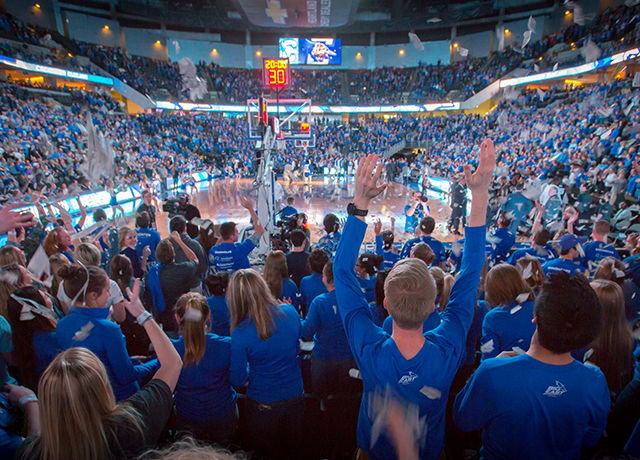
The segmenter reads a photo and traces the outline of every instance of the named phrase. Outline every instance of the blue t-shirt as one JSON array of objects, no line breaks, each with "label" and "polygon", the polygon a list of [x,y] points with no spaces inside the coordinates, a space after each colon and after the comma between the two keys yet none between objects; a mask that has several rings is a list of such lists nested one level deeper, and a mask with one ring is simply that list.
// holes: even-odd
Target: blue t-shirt
[{"label": "blue t-shirt", "polygon": [[554,273],[558,273],[562,271],[569,273],[571,275],[575,275],[580,273],[584,274],[586,270],[582,266],[568,259],[559,258],[557,259],[551,260],[543,265],[543,270],[547,278],[549,275]]},{"label": "blue t-shirt", "polygon": [[[405,221],[405,232],[415,233],[415,228],[418,227],[422,218],[425,217],[424,211],[425,209],[424,205],[420,203],[416,207],[412,216],[408,216],[407,213],[411,206],[410,204],[406,205],[404,209]],[[426,208],[429,212],[429,208],[427,205]]]},{"label": "blue t-shirt", "polygon": [[422,242],[428,245],[434,253],[435,257],[432,266],[438,266],[441,262],[446,264],[446,252],[442,243],[430,236],[421,236],[421,237],[410,239],[403,245],[400,256],[401,260],[410,256],[412,248],[418,243]]},{"label": "blue t-shirt", "polygon": [[390,250],[383,250],[383,240],[382,235],[377,235],[375,239],[376,245],[376,255],[380,256],[381,254],[384,258],[382,269],[385,270],[391,270],[398,260],[400,260],[400,254],[395,253]]},{"label": "blue t-shirt", "polygon": [[298,214],[298,212],[294,207],[290,206],[286,206],[286,207],[282,209],[280,213],[282,217],[286,217]]},{"label": "blue t-shirt", "polygon": [[57,340],[57,336],[55,331],[46,332],[38,330],[34,332],[33,339],[33,346],[35,354],[34,370],[38,378],[41,376],[49,365],[61,350]]},{"label": "blue t-shirt", "polygon": [[494,240],[492,245],[493,249],[492,259],[495,265],[506,262],[509,256],[511,249],[515,243],[515,236],[509,229],[501,228],[497,228],[490,239]]},{"label": "blue t-shirt", "polygon": [[531,338],[537,326],[532,322],[534,316],[533,312],[535,301],[527,301],[521,304],[515,302],[504,308],[500,307],[494,308],[485,314],[482,326],[482,337],[481,342],[482,360],[495,357],[503,351],[511,351],[517,348],[525,352],[529,349]]},{"label": "blue t-shirt", "polygon": [[300,287],[301,299],[304,305],[309,306],[318,295],[323,294],[328,292],[325,284],[322,279],[322,275],[315,272],[310,275],[305,277],[301,281]]},{"label": "blue t-shirt", "polygon": [[[230,382],[230,368],[231,338],[209,333],[205,337],[205,354],[198,364],[183,365],[175,392],[175,403],[180,415],[190,420],[203,421],[220,419],[227,415],[231,410],[235,410],[237,395]],[[183,359],[185,355],[184,337],[171,341],[177,351]]]},{"label": "blue t-shirt", "polygon": [[535,247],[524,249],[515,250],[509,258],[508,263],[515,266],[518,260],[524,257],[529,256],[536,257],[540,262],[543,265],[550,260],[554,259],[557,257],[555,252],[553,248],[549,243],[543,247]]},{"label": "blue t-shirt", "polygon": [[[440,325],[442,321],[442,315],[438,308],[435,308],[423,323],[423,333],[427,332],[434,329]],[[393,331],[393,318],[389,315],[384,321],[382,327],[387,334],[392,335]]]},{"label": "blue t-shirt", "polygon": [[235,388],[241,388],[248,380],[247,396],[254,401],[265,403],[281,401],[302,395],[303,391],[302,375],[297,362],[298,341],[301,337],[301,318],[293,306],[282,304],[279,311],[274,312],[274,322],[273,335],[263,342],[258,335],[255,322],[245,319],[232,333],[231,356],[231,381]]},{"label": "blue t-shirt", "polygon": [[136,249],[138,250],[139,254],[143,254],[143,250],[145,246],[149,246],[151,252],[147,260],[149,262],[156,262],[155,252],[156,254],[156,249],[161,240],[159,233],[155,230],[147,228],[138,228],[136,230],[138,237]]},{"label": "blue t-shirt", "polygon": [[592,241],[583,245],[584,252],[586,257],[584,262],[588,265],[584,268],[590,269],[595,269],[601,260],[607,257],[613,257],[620,261],[620,257],[617,251],[612,245],[597,241]]},{"label": "blue t-shirt", "polygon": [[226,301],[226,297],[224,296],[212,296],[207,298],[208,306],[209,304],[211,323],[211,333],[221,336],[230,337],[230,312]]},{"label": "blue t-shirt", "polygon": [[375,444],[371,447],[371,434],[375,415],[369,405],[375,392],[388,387],[401,399],[417,403],[419,407],[419,418],[426,428],[423,444],[420,448],[420,459],[437,460],[443,450],[446,401],[452,381],[465,356],[466,336],[472,321],[480,275],[484,262],[484,249],[486,226],[466,228],[466,242],[460,274],[455,282],[440,326],[425,334],[425,343],[416,356],[408,360],[402,354],[393,339],[372,321],[372,315],[363,294],[354,269],[367,227],[366,223],[353,216],[349,216],[344,231],[343,238],[337,252],[334,267],[334,277],[339,310],[350,345],[362,376],[364,393],[362,400],[358,425],[358,445],[371,460],[395,458],[396,454],[392,443],[386,433],[382,433]]},{"label": "blue t-shirt", "polygon": [[357,277],[360,284],[362,291],[365,295],[367,303],[375,302],[376,298],[375,289],[376,279],[376,275],[371,276],[367,275],[364,277]]},{"label": "blue t-shirt", "polygon": [[255,247],[254,243],[251,238],[239,243],[221,243],[212,247],[209,253],[209,259],[210,265],[214,267],[215,271],[226,271],[230,274],[240,269],[245,269],[250,268],[250,263],[248,257]]},{"label": "blue t-shirt", "polygon": [[313,350],[313,354],[319,358],[325,360],[338,360],[349,359],[353,357],[338,310],[335,289],[333,291],[320,295],[314,299],[309,309],[307,316],[302,325],[302,336],[306,338],[313,337],[315,344]]},{"label": "blue t-shirt", "polygon": [[107,320],[109,313],[109,308],[100,308],[72,307],[68,315],[59,321],[56,328],[56,332],[59,345],[64,350],[75,347],[84,347],[96,354],[106,368],[117,402],[128,398],[140,389],[137,380],[158,369],[159,363],[157,359],[138,365],[129,357],[126,347],[125,338],[119,326],[114,322]]},{"label": "blue t-shirt", "polygon": [[576,361],[566,365],[550,365],[524,354],[514,358],[490,359],[483,362],[457,397],[453,409],[453,418],[457,426],[464,431],[482,430],[482,444],[481,455],[484,460],[520,459],[525,460],[562,460],[579,458],[583,447],[591,447],[598,442],[605,428],[611,401],[605,377],[599,369],[586,366]]}]

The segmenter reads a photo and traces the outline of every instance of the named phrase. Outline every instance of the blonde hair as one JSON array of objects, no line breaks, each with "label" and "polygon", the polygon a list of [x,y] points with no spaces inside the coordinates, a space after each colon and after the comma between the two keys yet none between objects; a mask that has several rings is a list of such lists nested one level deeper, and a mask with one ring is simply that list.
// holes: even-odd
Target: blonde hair
[{"label": "blonde hair", "polygon": [[[113,434],[123,420],[127,419],[143,434],[140,415],[131,405],[125,402],[116,406],[114,394],[106,371],[102,363],[96,355],[86,348],[77,347],[66,350],[56,357],[42,375],[38,388],[41,428],[41,433],[26,450],[25,457],[30,459],[30,453],[40,451],[42,460],[106,460],[112,457],[113,448],[109,444],[109,433]],[[119,422],[109,418],[115,415]]]},{"label": "blonde hair", "polygon": [[455,279],[452,275],[445,273],[441,268],[437,267],[430,267],[430,272],[433,277],[436,284],[438,300],[438,305],[441,311],[444,311],[448,303],[449,298],[452,287],[454,283]]},{"label": "blonde hair", "polygon": [[274,334],[275,326],[274,319],[275,313],[281,313],[277,301],[270,291],[268,286],[264,279],[253,269],[242,269],[237,271],[232,275],[226,295],[230,310],[231,324],[231,331],[240,325],[246,319],[250,323],[255,323],[258,336],[262,341],[266,340]]},{"label": "blonde hair", "polygon": [[386,279],[384,289],[387,309],[396,324],[401,328],[407,330],[415,330],[421,328],[423,323],[431,313],[435,304],[437,289],[434,279],[425,263],[418,259],[405,259],[398,262],[393,268]]},{"label": "blonde hair", "polygon": [[74,256],[75,260],[85,266],[99,266],[101,261],[101,256],[100,252],[96,246],[92,244],[88,243],[80,243],[74,251]]},{"label": "blonde hair", "polygon": [[509,307],[522,293],[530,293],[526,301],[534,299],[533,291],[523,279],[521,274],[517,268],[508,264],[500,264],[493,267],[487,274],[485,285],[485,300],[492,308],[501,307]]},{"label": "blonde hair", "polygon": [[284,252],[277,250],[278,251],[273,251],[267,256],[263,272],[263,276],[272,294],[277,299],[282,298],[283,280],[288,278],[288,268]]},{"label": "blonde hair", "polygon": [[415,245],[414,245],[411,251],[410,257],[419,259],[425,262],[429,267],[435,259],[435,255],[433,251],[430,246],[423,242],[421,242]]},{"label": "blonde hair", "polygon": [[163,449],[151,450],[140,456],[137,460],[246,460],[246,454],[243,452],[232,453],[217,447],[201,443],[191,437],[187,437],[178,441]]},{"label": "blonde hair", "polygon": [[209,308],[207,300],[203,295],[194,292],[190,292],[182,295],[178,300],[175,307],[175,311],[179,318],[185,347],[185,354],[183,360],[183,364],[185,367],[198,364],[204,356],[206,344],[205,337],[206,333],[205,328],[205,324],[209,314]]},{"label": "blonde hair", "polygon": [[123,227],[118,230],[119,243],[119,249],[121,250],[125,248],[126,247],[125,242],[125,241],[127,237],[131,232],[135,232],[136,231],[127,227]]},{"label": "blonde hair", "polygon": [[523,277],[524,281],[533,289],[534,293],[538,293],[545,281],[545,276],[540,261],[536,257],[526,256],[521,258],[517,261],[516,266],[522,275],[524,275],[524,271],[530,266],[531,274],[526,279]]},{"label": "blonde hair", "polygon": [[[598,265],[594,274],[594,280],[600,279],[604,279],[616,282],[619,285],[623,285],[622,284],[626,278],[625,271],[625,267],[624,263],[614,257],[608,256],[601,260]],[[623,273],[621,277],[616,272],[616,270]]]},{"label": "blonde hair", "polygon": [[14,264],[25,266],[25,258],[24,254],[22,250],[12,245],[8,245],[0,248],[0,267],[3,267],[7,265]]},{"label": "blonde hair", "polygon": [[53,277],[52,285],[49,291],[54,297],[57,297],[58,289],[60,282],[62,279],[58,273],[61,267],[66,265],[70,265],[70,262],[66,256],[59,253],[49,257],[49,261],[51,269],[51,273]]}]

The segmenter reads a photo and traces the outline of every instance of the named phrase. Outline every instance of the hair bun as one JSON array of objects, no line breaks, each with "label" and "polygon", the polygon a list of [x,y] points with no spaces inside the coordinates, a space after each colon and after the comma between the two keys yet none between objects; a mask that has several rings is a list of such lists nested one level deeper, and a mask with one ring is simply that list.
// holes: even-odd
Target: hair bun
[{"label": "hair bun", "polygon": [[68,265],[64,265],[59,269],[58,274],[63,280],[68,280],[76,278],[79,274],[84,272],[83,268],[76,264],[70,264]]}]

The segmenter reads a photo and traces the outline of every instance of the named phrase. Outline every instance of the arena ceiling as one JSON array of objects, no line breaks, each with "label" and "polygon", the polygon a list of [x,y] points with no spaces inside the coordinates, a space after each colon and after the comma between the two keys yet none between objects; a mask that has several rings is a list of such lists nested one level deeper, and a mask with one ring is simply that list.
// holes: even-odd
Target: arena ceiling
[{"label": "arena ceiling", "polygon": [[406,32],[413,31],[419,34],[424,41],[449,38],[451,27],[457,25],[459,34],[493,29],[502,15],[507,20],[526,18],[530,14],[547,14],[554,8],[555,0],[299,0],[59,0],[62,7],[101,9],[108,11],[126,26],[147,28],[158,27],[162,24],[171,29],[199,32],[221,32],[229,35],[238,34],[237,40],[244,41],[244,30],[250,30],[259,43],[261,34],[272,41],[274,35],[336,37],[340,35],[344,44],[368,44],[370,32],[378,33],[376,44],[388,44],[406,42]]}]

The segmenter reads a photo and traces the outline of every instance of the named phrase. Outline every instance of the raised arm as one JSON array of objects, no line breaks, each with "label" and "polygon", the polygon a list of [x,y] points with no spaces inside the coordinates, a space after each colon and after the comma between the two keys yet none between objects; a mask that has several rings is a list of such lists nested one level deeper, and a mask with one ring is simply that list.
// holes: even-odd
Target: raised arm
[{"label": "raised arm", "polygon": [[197,256],[182,240],[179,235],[177,231],[175,231],[170,234],[171,239],[177,243],[179,247],[183,250],[186,256],[189,261],[196,261],[198,260]]},{"label": "raised arm", "polygon": [[243,195],[240,195],[239,198],[240,204],[249,212],[254,225],[255,231],[261,237],[264,233],[264,229],[260,222],[258,217],[254,209],[254,205],[250,199]]}]

